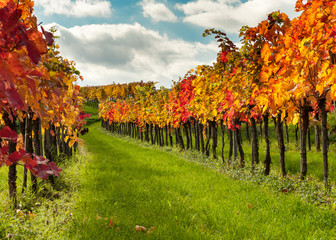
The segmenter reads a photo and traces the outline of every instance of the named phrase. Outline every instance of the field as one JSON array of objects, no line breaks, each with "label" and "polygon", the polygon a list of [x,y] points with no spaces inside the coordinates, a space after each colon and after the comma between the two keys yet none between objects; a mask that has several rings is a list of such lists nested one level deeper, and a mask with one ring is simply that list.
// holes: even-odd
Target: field
[{"label": "field", "polygon": [[[194,153],[183,153],[176,149],[155,147],[126,137],[114,136],[102,129],[94,116],[89,122],[89,134],[84,136],[85,144],[71,162],[63,164],[64,172],[58,182],[59,189],[46,197],[45,190],[41,190],[37,197],[22,196],[22,208],[31,210],[31,214],[12,214],[6,205],[1,206],[4,212],[0,219],[0,235],[2,240],[11,237],[15,239],[333,239],[336,235],[334,224],[336,216],[332,206],[315,204],[296,193],[279,191],[276,189],[283,187],[280,182],[274,182],[277,186],[273,188],[269,186],[264,187],[252,180],[256,178],[238,180],[237,176],[232,176],[233,172],[223,170],[219,160],[215,161],[201,157],[196,160]],[[1,192],[6,190],[4,167],[1,171]],[[136,225],[147,228],[136,232]],[[95,109],[86,109],[93,113]],[[49,189],[46,183],[44,188]],[[1,194],[2,198],[7,194]]]}]

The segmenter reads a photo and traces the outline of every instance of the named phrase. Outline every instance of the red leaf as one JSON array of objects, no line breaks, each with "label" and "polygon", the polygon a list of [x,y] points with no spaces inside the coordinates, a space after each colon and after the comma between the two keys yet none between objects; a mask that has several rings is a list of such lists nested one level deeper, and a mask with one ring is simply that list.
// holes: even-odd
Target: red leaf
[{"label": "red leaf", "polygon": [[46,180],[49,176],[48,171],[51,169],[46,165],[36,165],[33,169],[35,173],[40,178],[44,180]]},{"label": "red leaf", "polygon": [[35,155],[34,158],[34,160],[38,163],[36,164],[40,164],[47,165],[48,164],[48,160],[43,157],[44,156],[39,156]]},{"label": "red leaf", "polygon": [[29,162],[29,160],[27,160],[29,157],[31,160],[29,153],[26,153],[24,149],[19,149],[19,151],[13,152],[8,158],[7,164],[10,165],[19,161],[23,159],[26,159],[27,162]]},{"label": "red leaf", "polygon": [[26,42],[26,45],[28,53],[29,58],[31,59],[33,63],[37,64],[40,60],[41,56],[41,54],[35,45],[33,44],[29,41],[30,42]]},{"label": "red leaf", "polygon": [[52,173],[50,174],[58,177],[61,175],[58,173],[62,171],[62,169],[60,169],[60,168],[56,166],[55,162],[49,162],[48,165],[50,167],[51,171],[50,173]]},{"label": "red leaf", "polygon": [[15,6],[14,2],[8,2],[3,4],[5,4],[5,6],[1,8],[0,9],[0,21],[3,22],[8,19],[10,14],[11,14],[11,11]]},{"label": "red leaf", "polygon": [[11,154],[10,155],[8,158],[7,165],[10,165],[17,162],[21,159],[21,155],[20,153],[16,151],[17,152],[14,152]]},{"label": "red leaf", "polygon": [[22,27],[20,30],[20,34],[22,42],[23,42],[27,49],[29,58],[30,58],[32,62],[36,64],[40,61],[41,57],[41,54],[37,47],[28,37],[25,29]]},{"label": "red leaf", "polygon": [[9,149],[7,145],[4,146],[0,148],[2,156],[3,155],[7,155],[9,151]]},{"label": "red leaf", "polygon": [[36,82],[32,79],[28,78],[27,81],[29,87],[32,91],[35,96],[37,92],[37,91],[35,83]]},{"label": "red leaf", "polygon": [[39,77],[43,77],[44,76],[43,73],[35,69],[36,70],[34,70],[30,72],[29,73],[28,75]]},{"label": "red leaf", "polygon": [[227,52],[225,51],[226,52],[222,52],[221,55],[221,61],[223,62],[227,62],[227,57],[226,56]]},{"label": "red leaf", "polygon": [[336,31],[332,31],[332,32],[329,36],[329,38],[333,38],[336,34]]},{"label": "red leaf", "polygon": [[6,96],[8,101],[12,107],[17,107],[15,108],[22,109],[24,107],[24,103],[21,98],[17,91],[13,86],[12,88],[5,90],[4,93]]},{"label": "red leaf", "polygon": [[[0,84],[1,84],[0,89],[3,92],[5,92],[8,87],[7,86],[8,83],[5,82],[11,82],[14,77],[15,79],[13,72],[8,69],[8,65],[6,61],[1,61],[0,64],[0,75],[3,79],[5,81],[1,81]],[[6,56],[1,56],[2,58],[3,59],[7,57],[8,55]]]},{"label": "red leaf", "polygon": [[44,35],[48,45],[49,46],[53,45],[54,41],[54,37],[53,34],[47,31],[46,32],[42,26],[41,27],[42,31]]},{"label": "red leaf", "polygon": [[3,127],[0,131],[0,138],[13,141],[16,142],[18,137],[18,135],[15,131],[11,130],[8,126]]},{"label": "red leaf", "polygon": [[24,158],[27,160],[26,163],[26,168],[31,171],[33,171],[35,166],[37,165],[36,161],[32,160],[34,159],[28,158]]},{"label": "red leaf", "polygon": [[14,10],[10,17],[9,17],[5,23],[3,23],[3,27],[2,31],[5,33],[3,34],[7,34],[17,27],[18,27],[19,20],[22,14],[22,10],[21,9],[17,9],[15,10]]}]

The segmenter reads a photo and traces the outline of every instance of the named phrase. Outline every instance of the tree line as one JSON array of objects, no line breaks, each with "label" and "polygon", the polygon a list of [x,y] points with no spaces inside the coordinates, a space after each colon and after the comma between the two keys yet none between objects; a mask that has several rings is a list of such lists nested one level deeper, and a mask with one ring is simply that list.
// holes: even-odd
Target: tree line
[{"label": "tree line", "polygon": [[[48,179],[53,182],[54,176],[59,176],[61,169],[56,165],[60,157],[71,156],[79,140],[79,134],[87,116],[82,110],[83,99],[79,91],[79,86],[75,84],[77,80],[82,78],[74,63],[60,56],[57,45],[54,41],[55,30],[47,31],[37,24],[33,9],[34,2],[29,0],[24,1],[14,0],[9,0],[0,2],[0,128],[0,167],[8,166],[8,177],[9,195],[14,207],[17,207],[17,180],[18,176],[17,169],[19,165],[23,166],[23,177],[22,193],[26,191],[30,181],[32,191],[37,193],[38,185],[37,178]],[[28,181],[29,171],[31,180]]]},{"label": "tree line", "polygon": [[[205,30],[203,36],[213,35],[217,41],[220,49],[216,60],[212,66],[203,65],[191,70],[169,90],[164,88],[157,90],[152,86],[139,86],[134,97],[126,99],[116,99],[100,103],[100,115],[104,126],[115,131],[127,131],[132,134],[137,134],[147,141],[163,142],[162,132],[166,132],[166,139],[171,139],[170,132],[175,135],[177,143],[183,148],[191,148],[194,141],[196,149],[209,154],[211,138],[213,155],[217,146],[217,133],[220,128],[222,138],[227,130],[230,141],[230,160],[232,153],[236,155],[242,168],[246,162],[241,140],[241,125],[247,123],[251,130],[252,167],[259,163],[257,124],[263,122],[266,145],[266,154],[264,162],[265,175],[269,174],[271,161],[269,133],[269,119],[273,120],[275,124],[280,159],[279,159],[282,177],[287,175],[285,163],[285,140],[284,127],[291,123],[300,126],[300,178],[305,179],[307,172],[307,133],[310,125],[315,125],[317,139],[321,138],[323,169],[325,188],[329,188],[328,146],[329,148],[327,113],[333,110],[336,98],[335,69],[334,65],[336,58],[335,38],[336,34],[335,21],[336,5],[334,1],[328,0],[307,1],[297,0],[296,11],[300,12],[300,16],[291,20],[284,12],[276,11],[271,13],[255,27],[242,26],[240,33],[242,46],[239,50],[223,31],[212,29]],[[181,134],[182,130],[185,134],[185,144]]]}]

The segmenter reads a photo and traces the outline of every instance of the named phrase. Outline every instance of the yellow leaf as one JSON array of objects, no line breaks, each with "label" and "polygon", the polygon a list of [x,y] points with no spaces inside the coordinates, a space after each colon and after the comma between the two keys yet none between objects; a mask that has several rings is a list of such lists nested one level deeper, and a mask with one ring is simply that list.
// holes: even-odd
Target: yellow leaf
[{"label": "yellow leaf", "polygon": [[71,147],[75,144],[76,140],[75,139],[71,139],[69,142],[69,146]]},{"label": "yellow leaf", "polygon": [[293,78],[293,82],[296,83],[297,83],[300,76],[300,74],[296,74]]},{"label": "yellow leaf", "polygon": [[300,118],[299,114],[295,114],[293,119],[292,122],[294,125],[298,123],[300,119]]},{"label": "yellow leaf", "polygon": [[331,86],[331,95],[332,99],[335,99],[336,97],[336,85],[335,84]]},{"label": "yellow leaf", "polygon": [[329,61],[327,61],[323,63],[321,70],[323,72],[327,71],[326,70],[329,66]]},{"label": "yellow leaf", "polygon": [[281,116],[281,121],[283,121],[286,116],[286,112],[284,111],[282,111]]},{"label": "yellow leaf", "polygon": [[263,106],[263,111],[261,112],[265,113],[267,111],[268,107],[268,101],[266,101],[265,104],[264,108]]}]

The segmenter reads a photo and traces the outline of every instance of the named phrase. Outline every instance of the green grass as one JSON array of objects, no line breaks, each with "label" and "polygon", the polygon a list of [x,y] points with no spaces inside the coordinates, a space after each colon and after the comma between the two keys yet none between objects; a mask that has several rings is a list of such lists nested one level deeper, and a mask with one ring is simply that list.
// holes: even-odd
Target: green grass
[{"label": "green grass", "polygon": [[60,166],[63,170],[61,177],[57,179],[55,187],[50,186],[49,182],[43,182],[39,179],[39,190],[37,194],[32,194],[29,188],[24,195],[21,194],[22,184],[22,167],[18,166],[18,178],[17,182],[18,188],[18,209],[12,209],[8,196],[7,174],[8,168],[4,167],[0,169],[0,221],[0,239],[39,239],[43,240],[48,239],[56,239],[60,237],[60,234],[69,228],[69,223],[72,219],[73,203],[76,196],[76,191],[79,181],[77,174],[85,163],[86,159],[77,156],[73,156],[71,161],[65,162]]},{"label": "green grass", "polygon": [[[8,168],[4,166],[0,170],[0,240],[9,238],[18,239],[55,239],[59,237],[61,232],[68,228],[67,224],[71,221],[73,203],[75,196],[75,190],[79,184],[79,180],[77,174],[82,168],[86,161],[85,154],[81,153],[81,156],[76,155],[67,161],[62,161],[61,167],[63,170],[59,179],[57,179],[55,188],[51,187],[49,183],[39,180],[39,191],[37,195],[33,195],[28,188],[25,194],[21,195],[22,187],[23,166],[17,166],[17,177],[18,209],[12,209],[8,195],[8,187],[7,180]],[[98,121],[97,115],[98,109],[88,107],[85,110],[94,116],[88,122],[90,124]],[[28,212],[30,212],[35,215],[30,217]],[[30,184],[30,179],[28,176],[28,187]]]},{"label": "green grass", "polygon": [[[252,183],[230,179],[218,172],[199,164],[187,161],[159,149],[143,147],[129,141],[111,136],[99,129],[99,123],[90,126],[90,133],[84,137],[90,157],[90,161],[81,172],[79,176],[82,182],[75,204],[74,220],[65,239],[331,239],[336,237],[336,229],[334,225],[336,216],[333,211],[300,201],[298,197],[292,194],[270,193],[267,189],[263,189]],[[134,231],[137,224],[149,228],[153,226],[155,229],[151,234]],[[115,225],[109,228],[109,222],[112,218]]]},{"label": "green grass", "polygon": [[94,115],[98,115],[98,109],[96,108],[85,105],[83,110],[87,113],[92,115],[92,117],[97,117]]},{"label": "green grass", "polygon": [[[287,144],[285,138],[285,148],[286,146],[285,159],[286,170],[290,176],[291,175],[296,176],[300,175],[300,141],[296,146],[295,139],[295,126],[291,123],[289,126],[289,144]],[[310,130],[311,140],[311,148],[310,152],[307,145],[307,157],[308,171],[307,175],[308,179],[312,179],[320,181],[323,181],[323,166],[322,151],[316,151],[315,147],[314,130],[312,126]],[[269,119],[269,131],[271,146],[271,170],[280,174],[279,151],[273,119]],[[329,178],[333,185],[336,183],[336,146],[335,135],[330,143],[329,150]],[[245,161],[247,166],[251,166],[251,144],[246,137],[245,124],[243,124],[241,130],[243,142],[243,147],[245,155]],[[264,137],[260,138],[259,124],[257,127],[259,144],[259,156],[260,164],[262,165],[265,158],[266,148]],[[218,143],[216,151],[217,158],[221,158],[222,137],[220,127],[218,129]],[[229,141],[226,134],[224,140],[225,144],[224,151],[225,161],[227,161],[229,154]],[[336,126],[335,119],[333,114],[329,114],[328,119],[330,126]],[[182,131],[185,145],[186,143],[186,139],[184,135],[184,131]],[[212,150],[210,146],[210,156],[212,156]],[[195,143],[193,137],[193,148]],[[284,129],[284,138],[285,136],[285,127]],[[173,138],[175,143],[175,135]],[[209,144],[213,144],[211,140]],[[321,144],[321,150],[322,148],[322,142]]]},{"label": "green grass", "polygon": [[84,106],[84,111],[89,114],[91,114],[91,117],[90,118],[86,120],[88,126],[96,122],[98,122],[101,120],[98,117],[98,109],[93,107],[88,106]]},{"label": "green grass", "polygon": [[[43,189],[37,197],[27,195],[20,198],[21,208],[26,212],[23,217],[18,213],[11,211],[8,204],[7,189],[7,168],[0,168],[0,201],[6,204],[0,205],[0,239],[72,239],[336,239],[336,233],[336,205],[329,204],[318,206],[302,199],[298,190],[295,194],[280,192],[287,184],[293,184],[286,180],[276,183],[277,165],[273,164],[273,177],[262,177],[262,182],[270,182],[264,185],[255,180],[259,175],[244,175],[241,170],[221,170],[220,160],[212,161],[192,152],[180,152],[176,149],[160,148],[126,138],[114,136],[101,129],[94,108],[86,107],[85,111],[94,115],[88,122],[90,132],[83,136],[85,143],[80,152],[80,156],[76,156],[70,161],[64,163],[62,177],[58,179],[56,189],[51,192],[52,197],[43,196]],[[290,162],[296,163],[295,156],[297,152],[289,148],[287,154],[287,167],[291,168]],[[155,227],[150,233],[134,231],[136,224],[148,228]],[[274,163],[276,156],[276,144],[273,143],[272,157]],[[249,151],[249,143],[244,143],[247,156]],[[30,219],[27,215],[28,210],[36,215]],[[277,186],[273,189],[268,186],[273,184]],[[261,145],[261,161],[263,154]],[[49,189],[48,185],[41,187]],[[336,201],[333,196],[332,203]]]},{"label": "green grass", "polygon": [[[296,175],[300,175],[300,142],[298,142],[298,147],[295,143],[295,127],[291,124],[289,127],[289,145],[285,141],[286,150],[285,155],[285,159],[286,169],[289,174]],[[307,176],[308,178],[323,181],[323,166],[322,151],[316,151],[315,147],[314,132],[314,128],[312,127],[310,132],[311,136],[311,148],[310,152],[307,145],[307,157],[308,171]],[[280,173],[279,153],[277,141],[273,122],[270,121],[270,130],[271,152],[271,156],[272,160],[271,169],[272,169]],[[336,153],[335,142],[330,142],[329,151],[329,178],[332,182],[334,184],[336,180]],[[251,164],[251,147],[250,142],[246,141],[245,132],[245,126],[242,130],[243,138],[244,142],[243,147],[246,154],[246,160],[247,164]],[[260,141],[260,134],[259,137],[259,158],[262,165],[265,157],[266,145],[263,137],[262,141]],[[335,125],[335,120],[329,116],[329,122],[331,125]],[[228,141],[226,138],[226,144]],[[322,144],[321,147],[322,150]],[[219,154],[219,148],[218,151]]]}]

